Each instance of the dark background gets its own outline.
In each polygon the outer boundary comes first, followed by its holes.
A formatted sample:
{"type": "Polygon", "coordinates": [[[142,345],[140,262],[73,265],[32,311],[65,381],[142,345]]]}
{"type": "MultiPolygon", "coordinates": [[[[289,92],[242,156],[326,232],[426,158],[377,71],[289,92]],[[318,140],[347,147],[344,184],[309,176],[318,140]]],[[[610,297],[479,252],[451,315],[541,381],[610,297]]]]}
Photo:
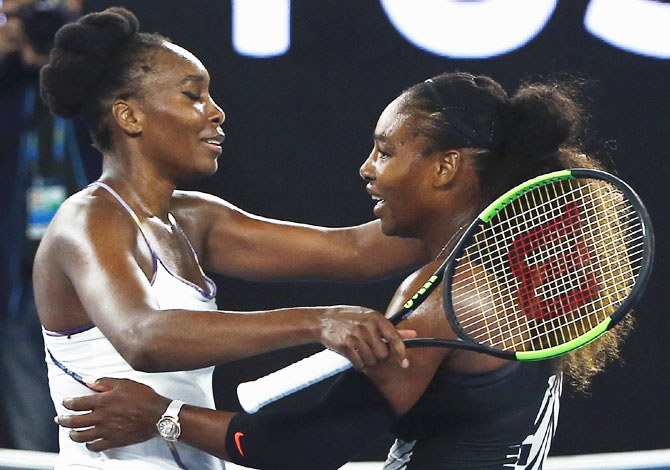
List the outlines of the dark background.
{"type": "MultiPolygon", "coordinates": [[[[227,113],[224,129],[227,135],[218,175],[188,187],[212,192],[255,214],[329,226],[353,225],[370,219],[372,205],[357,172],[371,146],[371,136],[379,113],[402,89],[439,72],[458,69],[492,76],[511,92],[523,80],[541,79],[567,73],[589,80],[584,102],[591,115],[586,150],[613,160],[620,175],[636,188],[646,202],[654,222],[657,239],[657,255],[653,278],[637,311],[637,327],[623,349],[624,366],[612,366],[595,380],[587,397],[567,389],[552,455],[623,451],[670,447],[670,410],[667,387],[670,368],[664,349],[669,324],[663,282],[668,273],[668,209],[667,192],[670,118],[670,61],[642,56],[613,47],[588,33],[582,24],[587,1],[561,0],[551,19],[538,36],[516,51],[488,59],[454,60],[423,51],[405,40],[388,20],[378,0],[294,0],[292,4],[291,48],[285,55],[257,60],[237,54],[231,45],[231,3],[218,0],[181,1],[171,0],[112,1],[86,0],[85,12],[116,5],[126,6],[137,14],[145,31],[158,31],[198,55],[212,75],[212,95],[227,113]]],[[[246,310],[298,305],[361,304],[383,310],[400,278],[360,286],[313,282],[261,284],[218,277],[220,308],[246,310]]],[[[305,347],[267,355],[217,368],[215,386],[219,407],[236,407],[234,385],[275,369],[316,349],[305,347]]],[[[389,439],[386,435],[360,459],[382,459],[389,439]]],[[[306,403],[317,393],[312,389],[279,405],[284,408],[306,403]]],[[[472,35],[487,34],[473,25],[472,35]]]]}

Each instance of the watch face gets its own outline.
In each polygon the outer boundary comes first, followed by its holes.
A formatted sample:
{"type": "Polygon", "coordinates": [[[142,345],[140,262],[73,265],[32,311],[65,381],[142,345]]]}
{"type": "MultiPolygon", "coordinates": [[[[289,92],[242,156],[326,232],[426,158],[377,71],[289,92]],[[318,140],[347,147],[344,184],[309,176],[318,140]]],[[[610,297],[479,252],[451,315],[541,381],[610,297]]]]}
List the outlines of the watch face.
{"type": "Polygon", "coordinates": [[[165,417],[161,418],[157,424],[158,431],[160,435],[164,438],[168,440],[175,440],[179,437],[181,429],[179,423],[173,418],[165,417]]]}

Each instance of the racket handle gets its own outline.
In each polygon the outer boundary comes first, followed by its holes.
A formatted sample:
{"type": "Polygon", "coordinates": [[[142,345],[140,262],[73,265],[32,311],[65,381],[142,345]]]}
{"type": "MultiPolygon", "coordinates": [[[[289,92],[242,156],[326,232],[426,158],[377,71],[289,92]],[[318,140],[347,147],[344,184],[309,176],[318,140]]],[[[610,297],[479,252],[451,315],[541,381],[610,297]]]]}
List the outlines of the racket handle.
{"type": "Polygon", "coordinates": [[[296,362],[286,367],[255,380],[239,384],[237,388],[238,399],[243,409],[248,413],[254,413],[264,406],[277,400],[307,387],[352,367],[351,362],[336,352],[327,349],[296,362]]]}

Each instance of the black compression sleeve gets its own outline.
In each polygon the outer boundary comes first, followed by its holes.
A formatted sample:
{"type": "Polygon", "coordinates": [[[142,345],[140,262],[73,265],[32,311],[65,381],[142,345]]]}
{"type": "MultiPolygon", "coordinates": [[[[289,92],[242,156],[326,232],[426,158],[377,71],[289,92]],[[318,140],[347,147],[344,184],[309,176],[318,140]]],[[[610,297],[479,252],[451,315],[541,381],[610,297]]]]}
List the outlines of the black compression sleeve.
{"type": "Polygon", "coordinates": [[[254,414],[239,413],[232,419],[226,435],[226,449],[231,461],[244,466],[266,470],[337,469],[367,445],[375,437],[390,427],[397,417],[385,397],[365,375],[354,371],[348,371],[331,388],[319,405],[306,412],[261,412],[254,414]]]}

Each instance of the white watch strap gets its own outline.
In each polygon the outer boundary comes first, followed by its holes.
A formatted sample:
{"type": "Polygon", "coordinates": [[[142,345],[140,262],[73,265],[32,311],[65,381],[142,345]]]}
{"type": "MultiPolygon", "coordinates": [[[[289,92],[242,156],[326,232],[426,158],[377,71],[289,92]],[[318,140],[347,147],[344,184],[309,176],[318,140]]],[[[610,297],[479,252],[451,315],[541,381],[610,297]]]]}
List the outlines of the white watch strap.
{"type": "Polygon", "coordinates": [[[161,417],[169,417],[177,419],[180,411],[182,407],[185,403],[179,400],[173,400],[169,405],[166,410],[161,417]]]}

